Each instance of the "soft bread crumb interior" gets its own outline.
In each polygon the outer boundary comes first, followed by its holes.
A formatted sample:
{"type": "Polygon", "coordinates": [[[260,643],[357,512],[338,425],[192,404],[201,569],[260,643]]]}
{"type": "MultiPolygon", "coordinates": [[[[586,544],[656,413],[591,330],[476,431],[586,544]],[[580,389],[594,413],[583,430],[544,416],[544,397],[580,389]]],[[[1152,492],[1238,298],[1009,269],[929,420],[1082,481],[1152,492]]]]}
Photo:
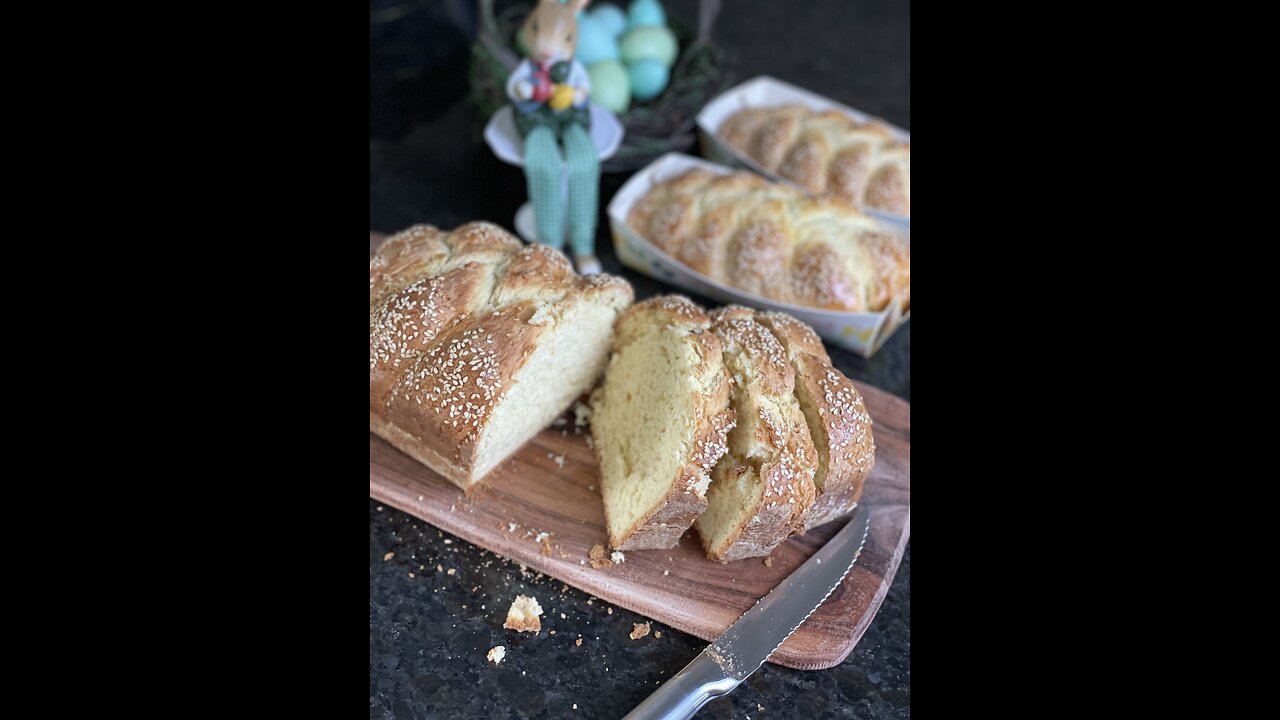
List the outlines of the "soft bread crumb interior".
{"type": "Polygon", "coordinates": [[[757,473],[757,467],[737,460],[726,455],[713,470],[711,485],[707,493],[708,507],[694,522],[706,548],[721,556],[737,538],[739,527],[750,521],[760,504],[764,485],[757,473]]]}
{"type": "MultiPolygon", "coordinates": [[[[700,353],[686,330],[658,324],[640,331],[612,357],[602,391],[594,399],[592,432],[602,463],[602,490],[610,539],[623,538],[665,498],[691,453],[703,389],[697,386],[700,353]]],[[[699,487],[704,493],[709,479],[704,472],[699,487]]]]}
{"type": "Polygon", "coordinates": [[[571,405],[575,398],[588,391],[602,370],[608,356],[616,310],[602,302],[581,300],[558,312],[548,305],[534,313],[538,323],[549,322],[552,326],[520,369],[514,374],[511,387],[494,410],[478,445],[473,477],[480,478],[548,425],[571,405]]]}

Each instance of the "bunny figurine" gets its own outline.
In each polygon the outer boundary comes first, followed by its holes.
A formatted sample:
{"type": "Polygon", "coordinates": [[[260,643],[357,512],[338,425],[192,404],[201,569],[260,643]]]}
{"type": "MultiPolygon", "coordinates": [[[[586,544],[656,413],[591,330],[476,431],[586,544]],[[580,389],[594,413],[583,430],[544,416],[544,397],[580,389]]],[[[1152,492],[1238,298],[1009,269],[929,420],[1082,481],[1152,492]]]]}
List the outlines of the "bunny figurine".
{"type": "Polygon", "coordinates": [[[530,55],[517,66],[507,81],[506,90],[514,105],[514,118],[517,130],[524,139],[524,168],[540,241],[558,249],[564,244],[564,211],[561,194],[561,177],[564,166],[568,168],[568,204],[569,238],[575,264],[583,275],[602,271],[594,252],[600,170],[596,150],[589,134],[590,114],[588,103],[590,80],[585,68],[573,58],[577,39],[576,15],[590,0],[539,0],[522,28],[530,55]]]}

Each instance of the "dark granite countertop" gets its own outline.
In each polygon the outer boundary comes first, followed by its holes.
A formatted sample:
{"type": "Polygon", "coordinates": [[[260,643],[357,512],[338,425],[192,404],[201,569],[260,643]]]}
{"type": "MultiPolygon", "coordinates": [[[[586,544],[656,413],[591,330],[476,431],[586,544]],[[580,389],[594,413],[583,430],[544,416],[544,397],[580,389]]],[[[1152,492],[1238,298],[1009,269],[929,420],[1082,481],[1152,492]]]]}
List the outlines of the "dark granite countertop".
{"type": "MultiPolygon", "coordinates": [[[[701,651],[706,642],[654,622],[651,636],[630,641],[631,624],[647,619],[515,565],[407,515],[370,500],[370,718],[619,718],[701,651]],[[544,607],[543,632],[536,637],[501,629],[507,607],[517,593],[534,594],[544,607]],[[495,667],[485,659],[490,647],[506,645],[506,660],[495,667]]],[[[420,221],[448,228],[473,219],[491,220],[510,228],[515,210],[525,198],[523,174],[493,158],[478,136],[483,123],[465,100],[466,33],[449,27],[467,25],[471,2],[419,3],[371,0],[371,54],[370,229],[390,232],[420,221]]],[[[792,82],[910,128],[909,2],[818,0],[805,3],[728,3],[716,26],[715,40],[733,52],[738,82],[764,73],[792,82]]],[[[887,597],[860,643],[842,665],[823,671],[799,671],[767,664],[728,697],[708,704],[699,718],[788,717],[892,718],[910,717],[910,546],[887,597]]],[[[870,360],[829,347],[835,365],[851,377],[910,399],[910,322],[870,360]]],[[[635,286],[637,299],[673,289],[622,267],[614,256],[602,210],[597,245],[607,271],[624,276],[635,286]]],[[[670,14],[693,20],[695,1],[665,1],[670,14]]],[[[605,174],[601,190],[602,207],[627,177],[605,174]]]]}

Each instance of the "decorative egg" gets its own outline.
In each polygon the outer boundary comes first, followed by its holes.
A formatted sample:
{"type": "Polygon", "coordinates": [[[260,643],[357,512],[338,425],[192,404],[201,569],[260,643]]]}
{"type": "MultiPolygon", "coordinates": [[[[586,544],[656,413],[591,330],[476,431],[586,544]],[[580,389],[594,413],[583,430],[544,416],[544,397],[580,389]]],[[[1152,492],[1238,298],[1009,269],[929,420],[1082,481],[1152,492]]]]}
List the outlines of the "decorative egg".
{"type": "Polygon", "coordinates": [[[574,87],[564,84],[555,84],[547,105],[553,110],[557,111],[566,109],[573,103],[575,92],[574,87]]]}
{"type": "Polygon", "coordinates": [[[617,41],[602,27],[590,17],[585,17],[578,25],[578,34],[575,53],[575,58],[585,66],[591,65],[606,60],[617,60],[619,56],[617,41]]]}
{"type": "Polygon", "coordinates": [[[623,63],[630,63],[643,58],[657,59],[669,68],[674,64],[677,54],[677,42],[673,33],[665,27],[651,26],[642,26],[628,31],[622,38],[620,45],[620,55],[623,63]]]}
{"type": "Polygon", "coordinates": [[[668,67],[659,60],[652,58],[642,58],[628,65],[628,75],[630,80],[632,93],[635,98],[642,101],[651,99],[658,96],[665,88],[669,79],[668,67]]]}
{"type": "Polygon", "coordinates": [[[592,65],[587,69],[591,84],[590,99],[596,104],[616,114],[622,114],[628,109],[631,98],[631,88],[627,69],[617,60],[607,60],[592,65]]]}
{"type": "Polygon", "coordinates": [[[628,9],[628,27],[632,28],[644,26],[666,26],[665,12],[658,0],[633,0],[628,9]]]}
{"type": "Polygon", "coordinates": [[[628,24],[627,14],[622,9],[615,5],[606,3],[602,3],[596,7],[588,14],[596,23],[607,31],[612,37],[616,38],[626,31],[628,24]]]}

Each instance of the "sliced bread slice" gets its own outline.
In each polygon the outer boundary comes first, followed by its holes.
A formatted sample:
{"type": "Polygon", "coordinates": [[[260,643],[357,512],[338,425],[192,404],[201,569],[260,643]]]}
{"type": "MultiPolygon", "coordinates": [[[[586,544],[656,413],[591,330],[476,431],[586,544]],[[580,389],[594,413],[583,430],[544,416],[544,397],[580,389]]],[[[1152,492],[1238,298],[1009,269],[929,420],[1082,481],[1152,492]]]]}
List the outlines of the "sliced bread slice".
{"type": "Polygon", "coordinates": [[[713,333],[723,342],[725,365],[734,382],[733,408],[738,423],[727,438],[728,451],[714,468],[705,511],[695,522],[709,558],[723,562],[768,554],[791,534],[804,530],[804,519],[814,499],[817,456],[803,413],[794,395],[794,373],[782,344],[756,319],[749,308],[730,306],[711,312],[713,333]]]}
{"type": "Polygon", "coordinates": [[[627,310],[617,322],[612,353],[603,384],[592,394],[592,439],[602,475],[602,491],[610,545],[621,550],[672,548],[705,507],[709,472],[726,450],[725,435],[734,425],[729,402],[729,383],[722,364],[721,341],[710,331],[711,321],[702,309],[684,297],[671,295],[652,298],[627,310]]]}
{"type": "Polygon", "coordinates": [[[788,315],[775,312],[756,313],[756,320],[767,328],[783,346],[795,371],[795,395],[806,419],[819,459],[814,481],[818,495],[805,519],[804,530],[824,524],[852,510],[861,495],[864,483],[874,466],[875,452],[871,419],[864,406],[862,397],[850,380],[833,367],[820,339],[809,326],[788,315]]]}

